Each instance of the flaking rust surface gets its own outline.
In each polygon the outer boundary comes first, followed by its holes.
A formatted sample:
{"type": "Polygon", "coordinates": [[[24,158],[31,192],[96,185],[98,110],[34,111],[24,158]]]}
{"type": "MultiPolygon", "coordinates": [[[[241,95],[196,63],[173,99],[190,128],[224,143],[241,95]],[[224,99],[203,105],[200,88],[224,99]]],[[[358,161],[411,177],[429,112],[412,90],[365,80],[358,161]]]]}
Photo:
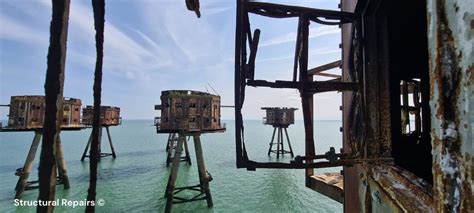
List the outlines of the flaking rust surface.
{"type": "Polygon", "coordinates": [[[472,25],[474,16],[474,4],[468,0],[452,1],[435,0],[437,1],[428,1],[428,28],[430,63],[430,80],[431,84],[430,105],[432,113],[432,144],[434,184],[433,186],[435,209],[442,212],[473,212],[473,172],[472,143],[473,139],[472,126],[474,121],[473,110],[474,98],[472,89],[474,60],[473,45],[474,29],[472,25]]]}

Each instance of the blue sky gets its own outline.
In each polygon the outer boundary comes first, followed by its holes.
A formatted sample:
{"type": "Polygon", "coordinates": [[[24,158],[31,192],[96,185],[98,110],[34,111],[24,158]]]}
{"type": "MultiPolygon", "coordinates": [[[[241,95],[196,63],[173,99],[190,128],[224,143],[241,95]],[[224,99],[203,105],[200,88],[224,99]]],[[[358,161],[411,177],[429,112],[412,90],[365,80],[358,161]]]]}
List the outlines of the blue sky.
{"type": "MultiPolygon", "coordinates": [[[[185,0],[107,0],[106,11],[104,72],[102,91],[102,104],[121,107],[122,117],[126,119],[151,119],[160,114],[152,107],[159,103],[160,91],[174,89],[187,89],[205,91],[210,90],[209,83],[221,96],[223,105],[233,105],[235,13],[235,0],[201,0],[201,12],[202,16],[199,20],[192,11],[186,11],[185,0]]],[[[0,104],[7,104],[12,95],[43,95],[46,66],[46,59],[49,42],[49,24],[51,20],[51,2],[47,0],[0,0],[0,104]]],[[[72,0],[70,15],[64,96],[82,99],[83,105],[92,105],[92,90],[95,55],[93,19],[92,9],[89,0],[72,0]]],[[[262,30],[256,64],[256,78],[270,80],[291,80],[296,36],[297,19],[273,19],[251,15],[252,30],[258,28],[262,30]]],[[[259,107],[268,106],[284,106],[301,108],[299,93],[295,90],[289,90],[258,88],[248,88],[246,100],[243,111],[245,119],[261,119],[265,113],[259,107]]],[[[330,27],[312,23],[310,27],[310,68],[340,59],[340,29],[336,26],[330,27]]],[[[341,118],[339,107],[341,100],[340,94],[334,93],[315,94],[315,119],[323,119],[336,120],[341,118]]],[[[338,0],[309,0],[297,1],[285,0],[272,2],[337,10],[338,0]]],[[[223,108],[222,119],[233,119],[233,109],[223,108]]],[[[0,107],[0,119],[4,120],[9,111],[6,107],[0,107]]],[[[301,119],[300,109],[297,113],[297,119],[301,119]]],[[[336,68],[332,73],[341,73],[336,68]]]]}

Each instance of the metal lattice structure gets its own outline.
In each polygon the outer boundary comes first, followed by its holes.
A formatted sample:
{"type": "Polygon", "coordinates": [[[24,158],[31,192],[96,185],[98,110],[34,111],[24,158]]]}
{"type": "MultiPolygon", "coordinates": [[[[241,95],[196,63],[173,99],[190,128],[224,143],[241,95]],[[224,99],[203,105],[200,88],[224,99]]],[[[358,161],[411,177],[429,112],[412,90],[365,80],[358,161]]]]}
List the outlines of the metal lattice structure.
{"type": "Polygon", "coordinates": [[[313,174],[313,168],[329,167],[353,164],[359,162],[354,159],[348,159],[349,155],[344,153],[335,154],[337,158],[332,158],[327,155],[316,155],[313,131],[313,94],[332,91],[357,91],[359,85],[355,82],[341,82],[341,76],[325,73],[326,70],[339,66],[341,62],[337,61],[311,69],[308,68],[308,48],[309,26],[311,22],[326,25],[337,25],[355,22],[355,15],[349,12],[333,11],[260,2],[251,2],[243,0],[237,0],[237,7],[235,58],[235,95],[236,143],[236,163],[238,168],[245,168],[252,170],[259,168],[265,168],[306,169],[307,178],[313,174]],[[245,148],[243,118],[241,110],[245,101],[245,86],[279,88],[298,89],[301,95],[301,99],[305,133],[305,156],[297,156],[291,163],[269,162],[257,162],[249,159],[245,148]],[[249,17],[249,13],[274,18],[298,18],[297,35],[292,80],[279,80],[272,82],[255,78],[255,64],[261,30],[255,29],[252,34],[249,17]],[[326,81],[314,81],[312,77],[316,75],[332,77],[334,78],[326,81]],[[327,159],[328,161],[315,162],[316,159],[327,159]],[[246,54],[248,48],[251,52],[246,54]]]}

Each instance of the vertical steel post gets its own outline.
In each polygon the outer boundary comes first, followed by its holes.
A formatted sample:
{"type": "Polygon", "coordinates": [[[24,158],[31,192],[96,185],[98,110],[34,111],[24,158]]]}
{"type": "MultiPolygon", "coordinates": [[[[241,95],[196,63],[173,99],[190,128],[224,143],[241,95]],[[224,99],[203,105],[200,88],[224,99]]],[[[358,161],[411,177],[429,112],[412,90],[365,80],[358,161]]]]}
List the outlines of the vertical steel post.
{"type": "Polygon", "coordinates": [[[109,126],[105,126],[109,142],[113,158],[116,158],[116,154],[114,149],[111,137],[109,129],[109,126]]]}
{"type": "Polygon", "coordinates": [[[91,144],[92,139],[92,135],[91,133],[88,141],[88,142],[84,151],[81,158],[81,161],[84,161],[85,157],[87,157],[87,152],[89,149],[90,144],[91,144]]]}
{"type": "Polygon", "coordinates": [[[184,135],[180,133],[179,135],[178,144],[175,150],[171,171],[166,189],[165,194],[165,198],[167,198],[167,200],[165,208],[165,212],[171,212],[171,210],[173,203],[174,191],[177,177],[179,169],[180,159],[182,151],[184,141],[186,140],[185,135],[184,135]]]}
{"type": "Polygon", "coordinates": [[[66,164],[64,159],[64,155],[62,147],[62,143],[60,137],[60,135],[58,135],[55,151],[56,151],[55,156],[56,154],[56,159],[58,166],[58,170],[59,178],[61,182],[63,185],[64,189],[68,189],[71,187],[70,186],[67,169],[66,164]]]}
{"type": "MultiPolygon", "coordinates": [[[[38,200],[47,201],[53,201],[55,198],[56,172],[55,145],[59,134],[62,121],[62,106],[65,68],[68,27],[70,0],[54,0],[52,3],[52,18],[50,28],[50,42],[47,59],[47,67],[45,85],[45,111],[44,128],[39,167],[39,193],[38,200]]],[[[44,206],[38,205],[37,211],[42,212],[52,212],[55,206],[44,206]]]]}
{"type": "Polygon", "coordinates": [[[196,158],[198,169],[200,181],[201,189],[206,195],[206,199],[208,207],[212,207],[213,203],[209,186],[209,178],[207,174],[204,159],[203,153],[201,145],[200,136],[199,134],[193,136],[194,140],[194,145],[196,154],[196,158]]]}
{"type": "Polygon", "coordinates": [[[20,174],[19,175],[19,179],[15,188],[16,192],[15,199],[19,199],[24,191],[27,184],[27,181],[32,169],[33,163],[36,153],[37,149],[39,145],[42,134],[40,131],[35,131],[35,135],[32,142],[31,146],[24,165],[20,174]]]}

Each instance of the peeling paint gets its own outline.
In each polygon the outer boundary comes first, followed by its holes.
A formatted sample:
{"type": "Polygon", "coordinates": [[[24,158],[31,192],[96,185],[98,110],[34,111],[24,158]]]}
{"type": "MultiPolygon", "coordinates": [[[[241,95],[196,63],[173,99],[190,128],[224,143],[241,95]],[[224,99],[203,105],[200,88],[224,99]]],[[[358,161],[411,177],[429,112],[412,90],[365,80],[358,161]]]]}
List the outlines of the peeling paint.
{"type": "Polygon", "coordinates": [[[430,81],[431,85],[430,98],[430,103],[432,114],[431,125],[434,183],[433,187],[436,210],[442,212],[474,212],[473,199],[473,162],[471,158],[473,151],[473,133],[472,128],[474,121],[473,107],[474,101],[472,86],[473,79],[472,70],[474,58],[473,46],[474,31],[472,25],[474,17],[474,7],[472,3],[466,0],[455,1],[432,0],[428,2],[428,22],[430,81]]]}

